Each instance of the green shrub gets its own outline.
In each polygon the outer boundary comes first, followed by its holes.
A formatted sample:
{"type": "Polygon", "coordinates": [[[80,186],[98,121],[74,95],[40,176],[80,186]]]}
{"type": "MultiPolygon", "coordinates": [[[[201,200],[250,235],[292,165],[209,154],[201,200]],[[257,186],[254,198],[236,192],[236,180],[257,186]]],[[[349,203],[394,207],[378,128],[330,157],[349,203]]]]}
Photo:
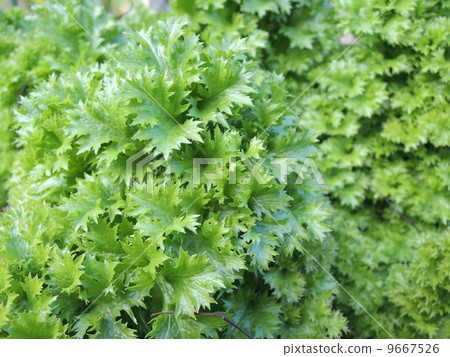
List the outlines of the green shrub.
{"type": "MultiPolygon", "coordinates": [[[[348,218],[333,224],[342,251],[379,251],[384,253],[372,255],[365,260],[355,253],[352,260],[340,253],[337,265],[339,278],[347,282],[351,293],[360,297],[360,302],[390,329],[398,337],[449,337],[444,321],[448,319],[448,305],[445,297],[449,290],[448,276],[432,269],[427,272],[433,279],[416,281],[421,252],[429,250],[436,251],[428,260],[436,259],[436,265],[442,265],[448,257],[448,241],[446,229],[449,209],[448,190],[448,163],[443,159],[449,144],[447,119],[449,115],[448,96],[449,65],[444,56],[448,45],[449,9],[440,1],[405,2],[394,5],[319,81],[318,87],[308,92],[302,101],[304,124],[321,132],[321,164],[337,211],[344,217],[352,217],[355,229],[350,240],[342,237],[349,236],[348,218]],[[413,287],[410,294],[414,309],[397,294],[403,283],[413,287]],[[344,265],[358,266],[368,273],[360,275],[357,269],[348,270],[344,265]],[[393,277],[399,277],[397,284],[393,283],[393,277]],[[372,291],[371,286],[377,286],[378,292],[372,291]],[[368,209],[361,211],[362,205],[368,209]],[[418,234],[416,228],[424,233],[418,234]]],[[[338,20],[343,33],[359,34],[386,7],[375,2],[336,2],[336,6],[343,15],[338,20]]],[[[367,337],[385,336],[374,323],[369,328],[363,311],[355,309],[352,323],[356,336],[367,337]]],[[[321,72],[321,67],[309,75],[311,80],[321,72]]],[[[353,306],[353,302],[342,296],[346,306],[353,306]]]]}
{"type": "MultiPolygon", "coordinates": [[[[2,336],[17,337],[145,337],[240,337],[244,336],[216,317],[194,315],[206,309],[226,314],[256,337],[335,337],[346,331],[346,337],[387,337],[383,328],[396,337],[449,337],[448,214],[448,156],[449,6],[440,0],[397,1],[369,29],[365,30],[389,5],[379,1],[307,0],[268,1],[250,0],[191,1],[179,0],[172,3],[172,14],[186,16],[191,24],[183,28],[171,19],[150,31],[134,31],[153,24],[156,17],[140,8],[117,21],[80,1],[68,9],[110,51],[117,54],[128,75],[59,7],[48,5],[27,17],[19,10],[11,10],[1,16],[0,73],[0,136],[0,207],[6,202],[5,181],[10,188],[8,211],[0,214],[0,327],[2,336]],[[312,181],[299,187],[290,181],[285,185],[273,180],[263,185],[246,178],[246,166],[238,159],[236,186],[224,179],[206,179],[216,168],[204,165],[199,184],[194,184],[192,158],[222,158],[226,177],[230,158],[293,157],[301,162],[312,153],[316,136],[303,127],[314,129],[319,139],[319,169],[324,173],[331,210],[312,181]],[[143,149],[156,149],[166,157],[153,178],[152,193],[127,185],[126,160],[143,149]],[[337,290],[331,278],[292,241],[290,233],[325,267],[376,320],[342,290],[337,290]],[[330,68],[331,62],[346,49],[341,36],[353,37],[365,32],[330,68]],[[12,114],[19,94],[26,95],[16,116],[12,114]],[[123,53],[125,28],[130,30],[128,51],[123,53]],[[170,310],[178,313],[151,318],[152,313],[170,310]],[[286,78],[258,69],[253,59],[265,70],[283,73],[286,78]],[[159,188],[169,167],[171,180],[159,188]],[[170,114],[150,100],[149,92],[170,114]],[[333,228],[334,243],[325,222],[333,228]],[[276,217],[289,234],[270,217],[276,217]],[[301,94],[294,106],[283,112],[301,94]]],[[[267,176],[276,176],[277,170],[266,161],[261,167],[267,176]]]]}
{"type": "MultiPolygon", "coordinates": [[[[443,321],[449,317],[445,297],[448,292],[448,277],[440,273],[438,282],[428,288],[425,280],[417,286],[417,294],[428,290],[436,308],[431,310],[425,296],[416,297],[417,312],[394,294],[399,290],[391,283],[401,266],[405,284],[413,284],[418,273],[416,256],[435,240],[440,249],[435,264],[442,264],[448,257],[447,230],[449,206],[448,163],[443,159],[448,154],[449,80],[448,44],[449,8],[445,1],[398,1],[391,7],[380,1],[264,1],[229,1],[206,5],[198,1],[195,10],[188,9],[183,0],[178,0],[174,6],[175,11],[187,14],[197,27],[203,29],[203,39],[213,41],[228,29],[231,37],[266,38],[265,42],[254,41],[252,54],[264,67],[286,74],[289,89],[295,98],[300,96],[295,105],[301,113],[300,123],[319,132],[320,169],[324,174],[334,210],[330,224],[340,245],[335,274],[347,289],[389,331],[397,337],[449,337],[443,321]],[[341,37],[354,38],[366,31],[330,68],[331,63],[348,47],[340,44],[341,37]],[[386,9],[385,13],[367,30],[368,26],[386,9]],[[436,286],[443,290],[435,293],[436,286]]],[[[349,319],[350,337],[386,337],[386,333],[345,293],[341,292],[337,305],[349,319]]]]}
{"type": "Polygon", "coordinates": [[[29,14],[14,6],[0,13],[0,32],[3,40],[0,46],[0,82],[2,86],[0,90],[0,135],[2,139],[0,146],[0,207],[7,202],[7,181],[10,175],[13,158],[16,151],[13,114],[13,110],[20,105],[20,99],[28,93],[39,83],[45,80],[52,74],[58,75],[77,67],[90,66],[96,63],[103,63],[108,56],[106,52],[119,48],[125,41],[122,31],[154,21],[154,15],[148,12],[141,13],[142,8],[138,7],[116,22],[112,15],[104,12],[100,7],[94,6],[91,1],[77,0],[75,1],[60,1],[64,9],[60,5],[50,1],[46,6],[34,6],[29,14]]]}
{"type": "MultiPolygon", "coordinates": [[[[60,335],[81,337],[243,337],[238,331],[215,317],[196,316],[195,312],[209,310],[225,313],[255,337],[337,337],[345,327],[345,318],[331,307],[335,283],[293,239],[300,243],[328,269],[335,256],[335,242],[326,234],[329,230],[325,222],[328,211],[318,186],[310,179],[299,186],[290,180],[285,185],[272,178],[262,185],[249,175],[243,160],[284,157],[297,158],[300,163],[314,151],[312,134],[291,123],[295,112],[288,111],[282,124],[267,132],[263,130],[285,109],[286,97],[282,77],[261,70],[245,56],[243,40],[203,46],[195,35],[185,34],[181,22],[171,19],[147,30],[129,32],[128,50],[117,53],[121,66],[110,59],[100,66],[83,67],[82,71],[71,71],[42,83],[23,100],[17,118],[21,149],[16,158],[10,193],[11,208],[1,215],[0,234],[2,264],[0,294],[2,309],[0,326],[7,337],[56,337],[60,335]],[[165,158],[154,174],[150,192],[135,185],[127,185],[126,160],[145,149],[156,150],[165,158]],[[225,158],[224,177],[211,180],[206,175],[216,171],[212,165],[202,168],[199,185],[193,181],[193,158],[225,158]],[[151,313],[175,311],[177,315],[160,315],[152,320],[151,313]],[[231,170],[236,173],[237,185],[227,181],[231,170]],[[228,164],[229,158],[237,158],[235,171],[228,164]],[[173,174],[162,186],[168,166],[173,174]]],[[[275,167],[267,162],[261,168],[263,177],[276,176],[275,167]]]]}
{"type": "MultiPolygon", "coordinates": [[[[448,248],[448,230],[440,230],[422,225],[423,232],[419,233],[408,223],[399,219],[396,213],[382,208],[376,210],[368,208],[357,211],[343,211],[334,221],[337,227],[336,236],[339,240],[339,245],[342,250],[336,262],[336,278],[372,315],[383,327],[397,338],[426,337],[444,337],[448,335],[448,318],[449,308],[447,300],[449,281],[447,262],[448,248]]],[[[349,297],[342,293],[337,299],[337,306],[349,322],[349,331],[354,331],[350,336],[366,338],[385,338],[385,332],[380,328],[375,328],[373,319],[369,316],[349,297]]]]}
{"type": "MultiPolygon", "coordinates": [[[[13,143],[15,136],[13,128],[13,114],[12,109],[17,99],[8,94],[8,83],[12,78],[5,78],[0,73],[0,80],[5,84],[0,90],[0,136],[2,139],[0,142],[0,209],[6,204],[7,196],[6,183],[10,176],[10,170],[12,163],[14,150],[13,143]]],[[[0,11],[0,32],[2,39],[0,46],[0,62],[3,66],[8,59],[10,53],[18,46],[18,42],[22,40],[21,28],[23,27],[23,22],[24,12],[15,8],[11,8],[10,10],[4,13],[0,11]]],[[[15,95],[19,95],[20,87],[19,90],[15,95]]]]}

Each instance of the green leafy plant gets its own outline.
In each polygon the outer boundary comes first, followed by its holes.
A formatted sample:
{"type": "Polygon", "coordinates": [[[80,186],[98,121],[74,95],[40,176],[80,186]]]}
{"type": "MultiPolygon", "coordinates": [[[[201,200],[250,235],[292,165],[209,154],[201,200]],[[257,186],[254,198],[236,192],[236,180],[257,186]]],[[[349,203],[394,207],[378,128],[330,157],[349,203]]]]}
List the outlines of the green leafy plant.
{"type": "MultiPolygon", "coordinates": [[[[448,277],[441,271],[448,252],[446,241],[449,206],[448,195],[448,165],[445,159],[449,144],[447,119],[449,115],[448,96],[448,27],[449,7],[444,1],[398,1],[393,4],[375,1],[264,1],[232,1],[208,3],[197,1],[195,9],[182,0],[177,0],[174,6],[176,12],[186,14],[202,32],[203,39],[213,42],[227,30],[231,37],[263,38],[262,42],[254,41],[249,52],[266,68],[286,74],[289,91],[300,97],[294,102],[301,114],[300,123],[319,132],[319,168],[323,171],[334,210],[330,224],[334,229],[340,252],[334,273],[348,290],[377,320],[397,337],[447,337],[448,329],[442,321],[449,319],[445,302],[448,291],[448,277]],[[412,283],[417,275],[417,254],[427,249],[436,252],[436,265],[441,267],[439,271],[431,270],[435,277],[432,287],[424,280],[417,286],[416,311],[393,293],[399,291],[390,277],[400,275],[407,285],[412,283]],[[427,308],[432,295],[436,309],[427,308]],[[443,249],[425,248],[433,245],[432,240],[443,249]],[[430,297],[423,296],[423,291],[429,287],[430,297]]],[[[336,304],[349,319],[350,337],[387,337],[385,333],[355,301],[342,292],[336,304]]]]}
{"type": "MultiPolygon", "coordinates": [[[[335,255],[335,243],[327,234],[329,228],[324,222],[329,212],[318,187],[311,179],[298,186],[290,179],[286,185],[270,178],[263,184],[247,172],[245,162],[274,157],[295,157],[301,162],[313,152],[314,135],[292,123],[295,111],[286,112],[283,122],[266,132],[265,128],[284,110],[287,97],[281,76],[261,71],[245,54],[245,41],[239,40],[204,46],[196,35],[185,33],[183,23],[170,19],[146,30],[128,32],[128,49],[115,53],[121,66],[108,59],[102,66],[93,66],[50,77],[23,99],[17,118],[21,150],[16,156],[10,193],[10,208],[1,215],[0,234],[2,264],[0,297],[2,334],[11,338],[36,337],[102,337],[106,338],[151,337],[159,338],[244,337],[239,331],[214,316],[197,315],[199,311],[209,310],[226,315],[254,337],[336,337],[345,329],[345,318],[331,307],[336,286],[333,281],[304,250],[316,257],[328,270],[335,255]],[[165,160],[154,173],[150,191],[127,183],[126,160],[143,150],[159,151],[165,160]],[[224,165],[224,177],[208,178],[215,168],[210,165],[202,168],[199,184],[193,181],[193,162],[194,158],[236,158],[236,166],[224,165]],[[230,169],[236,176],[237,185],[229,182],[230,169]],[[167,181],[165,171],[169,166],[172,174],[167,181]],[[166,311],[174,314],[151,315],[166,311]]],[[[259,174],[268,178],[275,175],[276,167],[265,162],[259,174]]]]}
{"type": "Polygon", "coordinates": [[[10,176],[13,158],[17,148],[13,110],[20,106],[21,98],[31,91],[38,84],[47,79],[51,75],[58,75],[69,71],[74,68],[81,68],[103,62],[109,57],[107,52],[120,48],[125,42],[123,32],[155,21],[154,14],[139,7],[134,8],[122,18],[115,20],[112,15],[86,0],[50,2],[44,5],[33,5],[29,14],[14,6],[0,13],[0,32],[2,36],[0,51],[0,81],[2,85],[0,92],[0,134],[2,138],[0,145],[0,208],[7,203],[7,181],[10,176]]]}
{"type": "Polygon", "coordinates": [[[2,34],[2,43],[0,49],[0,81],[2,85],[0,92],[0,109],[1,113],[0,132],[2,139],[0,146],[0,207],[7,202],[7,188],[6,182],[10,176],[13,157],[16,151],[15,139],[16,135],[13,129],[13,110],[20,105],[21,97],[27,94],[34,86],[47,78],[51,74],[59,74],[67,71],[73,66],[82,66],[104,61],[105,57],[104,51],[96,42],[101,43],[111,49],[117,46],[114,43],[119,41],[119,26],[112,21],[112,16],[101,11],[101,9],[88,4],[84,1],[67,2],[61,1],[87,31],[95,36],[95,42],[57,3],[49,4],[45,6],[35,6],[32,13],[27,15],[25,11],[14,7],[9,8],[6,12],[0,12],[0,30],[2,34]]]}
{"type": "MultiPolygon", "coordinates": [[[[6,183],[10,175],[10,168],[12,163],[14,150],[12,145],[15,135],[12,128],[13,124],[13,117],[12,108],[15,103],[15,98],[6,98],[7,88],[2,86],[0,94],[1,103],[0,108],[0,135],[3,139],[0,143],[0,208],[6,204],[7,197],[6,188],[6,183]]],[[[16,47],[21,38],[20,33],[21,23],[23,20],[24,12],[15,8],[11,8],[7,13],[0,12],[0,32],[2,35],[2,42],[0,45],[0,63],[4,64],[7,60],[9,55],[16,47]]],[[[6,82],[6,78],[0,77],[4,79],[6,82]]]]}
{"type": "Polygon", "coordinates": [[[60,6],[48,4],[28,15],[14,8],[1,14],[0,89],[0,209],[9,199],[6,211],[0,213],[0,332],[2,337],[152,338],[245,337],[225,320],[229,319],[256,338],[366,337],[387,338],[386,331],[396,337],[449,337],[448,164],[445,160],[448,151],[449,5],[439,0],[396,1],[390,4],[378,1],[268,0],[177,0],[171,3],[172,13],[157,15],[168,20],[152,27],[157,16],[139,7],[117,20],[81,0],[62,4],[94,37],[94,41],[60,6]],[[299,164],[289,168],[287,183],[275,179],[281,170],[269,159],[290,158],[301,164],[314,153],[318,139],[318,165],[325,178],[329,204],[313,181],[294,184],[299,164]],[[130,174],[126,162],[136,155],[154,155],[149,174],[130,174]],[[195,178],[195,159],[214,159],[221,163],[203,165],[195,178]],[[313,257],[345,287],[352,297],[337,289],[333,280],[317,263],[313,257]],[[189,24],[172,19],[173,15],[185,17],[189,24]],[[105,48],[119,61],[111,60],[105,48]]]}
{"type": "MultiPolygon", "coordinates": [[[[375,245],[382,255],[374,254],[362,261],[360,257],[338,259],[338,274],[364,306],[372,306],[373,315],[399,337],[448,337],[448,327],[444,322],[449,314],[445,296],[448,292],[448,278],[442,270],[448,253],[447,225],[449,208],[448,191],[448,164],[442,159],[449,145],[448,130],[445,118],[449,116],[448,97],[445,88],[448,83],[448,63],[444,59],[448,41],[448,22],[449,8],[441,1],[400,2],[387,11],[344,57],[320,79],[318,88],[308,92],[302,101],[304,124],[322,132],[321,160],[330,192],[344,218],[351,214],[355,226],[351,239],[346,238],[349,229],[347,220],[333,224],[342,250],[370,251],[375,245]],[[436,259],[436,268],[429,268],[428,272],[434,279],[417,281],[417,267],[423,263],[422,251],[435,251],[429,260],[436,259]],[[418,284],[411,290],[414,308],[404,303],[398,293],[398,286],[401,282],[418,284]],[[362,268],[357,275],[343,266],[348,264],[362,268]],[[430,309],[428,299],[433,299],[434,308],[430,309]],[[393,280],[394,275],[400,279],[396,285],[393,280]],[[370,209],[361,211],[361,205],[370,209]]],[[[338,19],[343,32],[357,34],[385,7],[374,2],[337,2],[336,6],[344,15],[338,19]]],[[[356,331],[364,331],[363,337],[383,336],[383,332],[372,324],[372,328],[367,328],[365,313],[356,309],[352,320],[356,331]]],[[[354,306],[353,302],[342,296],[346,306],[354,306]]],[[[318,75],[323,68],[311,72],[311,79],[318,75]]]]}

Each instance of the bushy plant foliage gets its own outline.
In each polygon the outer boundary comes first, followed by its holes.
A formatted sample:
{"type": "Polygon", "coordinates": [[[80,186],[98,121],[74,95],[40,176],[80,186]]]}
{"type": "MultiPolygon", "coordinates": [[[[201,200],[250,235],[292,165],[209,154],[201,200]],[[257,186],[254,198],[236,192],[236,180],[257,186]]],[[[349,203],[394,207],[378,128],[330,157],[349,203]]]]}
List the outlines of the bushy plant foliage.
{"type": "MultiPolygon", "coordinates": [[[[448,159],[449,4],[439,0],[397,0],[393,6],[380,1],[308,0],[177,0],[171,3],[172,12],[158,17],[169,19],[153,27],[155,16],[141,7],[117,20],[81,0],[62,4],[95,37],[94,41],[60,6],[48,4],[29,15],[14,8],[0,15],[0,77],[0,208],[6,204],[6,187],[11,187],[7,212],[0,213],[0,330],[3,337],[244,337],[217,317],[195,315],[199,311],[223,312],[255,337],[336,337],[345,331],[347,337],[388,337],[383,328],[396,337],[449,337],[449,308],[448,159]],[[319,167],[325,178],[330,208],[313,182],[295,185],[291,171],[287,185],[273,179],[262,185],[249,175],[243,158],[255,162],[263,158],[295,157],[300,163],[313,153],[316,136],[319,140],[319,167]],[[162,161],[148,187],[130,186],[125,160],[144,149],[159,152],[162,161]],[[199,184],[193,181],[193,158],[221,158],[225,164],[223,178],[207,178],[217,167],[203,165],[199,184]],[[313,255],[383,327],[382,328],[311,259],[313,255]],[[97,41],[118,58],[120,65],[109,58],[97,41]],[[239,185],[230,184],[227,177],[235,172],[239,185]],[[175,311],[175,315],[150,316],[160,311],[175,311]],[[188,25],[172,19],[173,15],[186,17],[188,25]],[[293,240],[297,240],[312,255],[306,254],[293,240]],[[235,171],[228,160],[238,158],[235,171]],[[283,111],[300,95],[294,106],[283,111]]],[[[277,176],[277,168],[265,161],[261,168],[263,177],[277,176]]]]}
{"type": "Polygon", "coordinates": [[[148,11],[144,11],[138,6],[116,21],[113,16],[91,2],[83,0],[69,1],[62,0],[57,3],[49,1],[45,6],[33,5],[29,13],[14,6],[0,13],[0,32],[3,40],[0,46],[0,81],[2,85],[0,89],[0,135],[2,139],[0,143],[0,207],[7,203],[7,181],[10,176],[13,159],[17,146],[14,128],[14,109],[20,106],[21,98],[33,90],[36,85],[47,79],[51,75],[58,75],[76,68],[90,66],[104,61],[109,57],[107,52],[120,48],[125,42],[124,31],[137,28],[144,24],[152,24],[155,20],[155,15],[148,11]]]}
{"type": "Polygon", "coordinates": [[[224,37],[236,38],[247,37],[249,55],[258,60],[263,67],[277,72],[286,74],[286,81],[290,90],[296,90],[301,86],[308,86],[307,73],[319,64],[329,60],[328,56],[339,46],[335,16],[336,12],[330,2],[319,0],[286,0],[282,1],[234,0],[205,1],[199,0],[189,1],[185,0],[177,0],[171,3],[172,13],[187,16],[193,28],[200,32],[202,40],[213,43],[224,37]]]}
{"type": "MultiPolygon", "coordinates": [[[[340,254],[336,262],[336,278],[373,316],[388,332],[395,331],[394,336],[400,338],[423,337],[444,337],[448,335],[448,318],[449,308],[447,300],[448,292],[448,230],[422,226],[423,232],[419,233],[408,223],[398,218],[396,214],[385,209],[370,210],[364,209],[356,213],[350,210],[341,212],[335,221],[338,228],[336,235],[341,249],[345,248],[353,254],[340,254]]],[[[354,331],[351,336],[373,337],[384,338],[383,330],[374,326],[374,321],[352,300],[341,294],[338,298],[337,306],[349,320],[349,331],[354,331]]]]}
{"type": "Polygon", "coordinates": [[[72,67],[81,66],[103,61],[106,55],[104,51],[95,41],[111,49],[115,47],[120,40],[120,23],[114,23],[112,16],[93,6],[84,1],[73,1],[67,2],[61,1],[77,20],[79,25],[56,3],[51,3],[44,6],[35,6],[31,15],[13,6],[0,14],[0,32],[2,36],[2,41],[0,49],[0,81],[2,85],[0,91],[0,134],[2,138],[0,146],[0,206],[5,205],[7,198],[7,188],[6,182],[10,175],[13,157],[16,151],[14,142],[16,135],[13,129],[13,111],[15,107],[19,106],[21,97],[30,92],[35,85],[48,78],[49,74],[59,74],[67,71],[72,67]],[[80,25],[94,36],[94,41],[80,25]]]}
{"type": "MultiPolygon", "coordinates": [[[[444,158],[449,144],[447,119],[449,115],[448,97],[449,66],[444,57],[449,45],[448,26],[449,9],[440,0],[396,3],[319,81],[319,87],[306,95],[303,101],[305,124],[322,132],[321,155],[329,189],[341,214],[346,217],[348,211],[356,224],[350,240],[339,238],[349,236],[348,220],[334,225],[341,250],[369,251],[374,244],[383,250],[395,242],[398,246],[362,264],[358,255],[338,263],[338,274],[352,289],[363,305],[373,306],[372,311],[399,337],[448,337],[448,318],[449,308],[446,296],[449,288],[445,265],[449,252],[447,224],[449,208],[448,163],[444,158]],[[429,268],[420,273],[418,267],[424,264],[423,251],[429,252],[429,268]],[[361,267],[366,273],[358,274],[343,267],[347,264],[361,267]],[[399,291],[399,286],[411,288],[411,294],[407,299],[399,291]],[[363,281],[369,286],[378,285],[379,293],[373,292],[369,295],[363,281]],[[428,274],[431,279],[418,279],[418,274],[428,274]],[[360,206],[368,207],[369,211],[361,211],[360,206]]],[[[344,14],[338,21],[343,33],[359,34],[385,7],[373,2],[339,2],[335,5],[344,14]]],[[[383,332],[372,324],[373,328],[361,328],[364,312],[355,310],[355,330],[364,331],[363,337],[382,336],[383,332]]],[[[311,73],[311,80],[321,72],[319,68],[311,73]]]]}
{"type": "MultiPolygon", "coordinates": [[[[15,99],[7,95],[7,83],[12,79],[8,79],[1,77],[5,82],[6,86],[0,89],[0,136],[2,139],[0,142],[0,208],[6,204],[7,196],[6,183],[10,175],[10,170],[13,158],[13,142],[15,135],[12,128],[13,124],[13,117],[12,108],[15,103],[15,99]]],[[[9,55],[16,47],[21,39],[20,30],[24,16],[24,12],[15,8],[11,8],[6,13],[0,12],[0,31],[2,38],[0,45],[0,62],[3,66],[8,59],[9,55]]]]}
{"type": "MultiPolygon", "coordinates": [[[[397,1],[393,6],[377,1],[263,1],[227,1],[216,5],[196,2],[197,9],[188,11],[182,0],[178,0],[173,9],[189,15],[193,23],[203,28],[204,38],[212,41],[228,27],[231,36],[244,36],[264,38],[265,42],[253,44],[260,51],[252,54],[266,67],[286,74],[288,87],[296,97],[302,95],[296,104],[301,113],[301,123],[320,133],[320,168],[326,177],[327,187],[335,210],[331,223],[340,246],[335,275],[356,299],[389,331],[398,337],[448,337],[448,284],[448,276],[444,271],[449,252],[447,226],[449,209],[448,190],[448,128],[449,106],[448,86],[449,76],[448,45],[449,7],[445,1],[397,1]],[[429,279],[418,279],[419,267],[425,265],[424,250],[430,254],[429,279]],[[347,36],[347,44],[365,32],[334,64],[329,66],[346,48],[343,36],[347,36]],[[399,295],[399,286],[411,286],[411,296],[399,295]],[[372,22],[386,9],[385,13],[369,28],[372,22]],[[394,276],[401,280],[396,286],[394,276]]],[[[349,319],[350,337],[386,337],[386,333],[346,294],[342,293],[337,304],[349,319]]]]}
{"type": "Polygon", "coordinates": [[[20,150],[16,157],[10,193],[10,208],[0,216],[1,267],[0,292],[2,336],[12,338],[55,337],[153,337],[158,338],[243,337],[240,333],[215,317],[195,316],[198,311],[217,311],[226,314],[255,337],[337,337],[345,328],[345,319],[331,305],[336,284],[303,249],[307,249],[327,270],[335,256],[335,243],[327,234],[329,229],[325,222],[328,210],[318,187],[310,180],[299,186],[290,180],[284,185],[274,179],[276,168],[266,161],[259,174],[268,179],[262,184],[249,174],[244,161],[275,157],[297,158],[300,163],[314,152],[315,136],[292,122],[296,111],[288,111],[275,127],[266,132],[265,128],[284,110],[287,96],[281,76],[260,70],[245,54],[244,40],[203,45],[196,35],[185,33],[181,21],[171,19],[144,30],[128,32],[128,49],[114,53],[120,63],[106,59],[102,65],[86,67],[49,78],[23,99],[17,115],[20,150]],[[155,172],[151,191],[127,183],[126,159],[145,149],[160,152],[163,162],[155,172]],[[208,165],[201,171],[200,184],[193,181],[193,158],[225,158],[223,178],[209,179],[207,174],[216,170],[208,165]],[[151,313],[174,311],[176,315],[162,315],[152,319],[151,313]],[[235,172],[237,185],[228,181],[230,170],[235,172]],[[172,174],[164,185],[160,185],[165,179],[168,166],[172,174]],[[227,162],[230,158],[237,158],[234,170],[227,162]]]}

